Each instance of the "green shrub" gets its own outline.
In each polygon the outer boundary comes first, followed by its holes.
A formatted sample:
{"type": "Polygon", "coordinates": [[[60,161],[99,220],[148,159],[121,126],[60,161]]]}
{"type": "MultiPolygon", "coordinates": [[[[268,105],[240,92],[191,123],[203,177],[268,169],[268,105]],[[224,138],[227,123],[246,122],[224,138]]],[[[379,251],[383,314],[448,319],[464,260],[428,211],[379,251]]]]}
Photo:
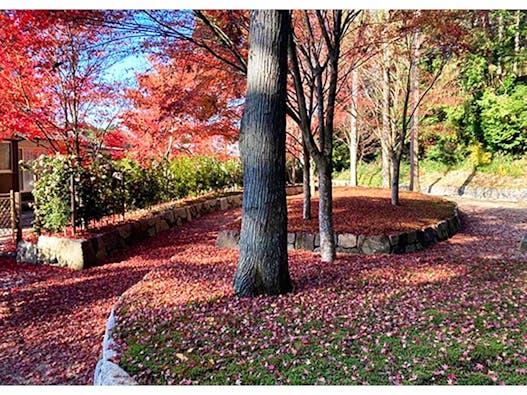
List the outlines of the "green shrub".
{"type": "Polygon", "coordinates": [[[37,231],[44,230],[58,233],[71,223],[71,181],[73,177],[75,188],[76,216],[78,226],[88,227],[90,222],[110,215],[121,214],[128,210],[144,208],[154,204],[196,195],[206,192],[241,185],[242,177],[240,160],[230,160],[225,163],[210,157],[180,157],[170,161],[154,161],[146,168],[141,166],[138,162],[128,159],[113,161],[107,157],[100,155],[84,158],[82,162],[71,156],[56,155],[41,157],[31,165],[33,172],[39,175],[33,193],[35,197],[35,227],[37,231]]]}
{"type": "Polygon", "coordinates": [[[481,116],[481,124],[485,141],[489,148],[494,152],[500,151],[508,154],[521,155],[527,153],[527,85],[520,84],[513,87],[509,95],[506,93],[498,94],[491,89],[487,90],[483,95],[482,99],[478,102],[482,109],[481,116]]]}
{"type": "Polygon", "coordinates": [[[461,144],[456,135],[447,134],[439,138],[435,145],[432,146],[428,151],[425,158],[431,161],[439,162],[449,167],[454,166],[462,160],[464,156],[464,148],[462,142],[461,144]]]}

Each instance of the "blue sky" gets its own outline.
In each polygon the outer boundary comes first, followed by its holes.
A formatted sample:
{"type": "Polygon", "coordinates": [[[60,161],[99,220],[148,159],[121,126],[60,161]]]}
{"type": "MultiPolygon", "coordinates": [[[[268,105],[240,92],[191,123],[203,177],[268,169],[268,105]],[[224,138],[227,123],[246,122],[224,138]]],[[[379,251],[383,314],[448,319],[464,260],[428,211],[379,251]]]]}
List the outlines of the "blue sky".
{"type": "Polygon", "coordinates": [[[106,71],[103,78],[107,81],[115,81],[130,85],[131,86],[136,86],[135,81],[135,74],[144,72],[150,68],[150,64],[146,58],[144,57],[142,53],[137,53],[137,54],[128,56],[116,63],[106,71]]]}

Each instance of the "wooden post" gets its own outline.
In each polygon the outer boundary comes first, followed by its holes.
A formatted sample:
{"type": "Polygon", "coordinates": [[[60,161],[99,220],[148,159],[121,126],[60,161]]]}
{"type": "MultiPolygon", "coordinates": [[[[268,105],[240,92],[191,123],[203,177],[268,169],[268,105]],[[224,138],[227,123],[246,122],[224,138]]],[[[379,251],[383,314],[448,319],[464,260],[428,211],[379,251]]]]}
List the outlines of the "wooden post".
{"type": "Polygon", "coordinates": [[[14,192],[11,188],[10,193],[10,203],[11,223],[11,228],[12,240],[14,243],[16,239],[15,234],[17,228],[16,223],[16,212],[15,197],[14,192]]]}
{"type": "Polygon", "coordinates": [[[14,195],[15,204],[16,218],[16,241],[17,243],[22,240],[22,204],[21,193],[19,192],[15,192],[14,195]]]}
{"type": "Polygon", "coordinates": [[[75,192],[75,188],[74,175],[72,174],[70,178],[70,191],[71,211],[71,218],[72,232],[74,236],[76,233],[76,205],[75,192]]]}

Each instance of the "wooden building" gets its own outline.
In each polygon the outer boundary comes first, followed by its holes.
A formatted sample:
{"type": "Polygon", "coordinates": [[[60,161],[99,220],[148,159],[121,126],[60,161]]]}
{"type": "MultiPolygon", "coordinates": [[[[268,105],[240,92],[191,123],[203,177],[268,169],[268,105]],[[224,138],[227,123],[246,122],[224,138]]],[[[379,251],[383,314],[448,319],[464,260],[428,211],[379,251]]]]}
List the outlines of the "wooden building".
{"type": "Polygon", "coordinates": [[[16,192],[22,192],[23,196],[29,196],[33,189],[33,175],[31,171],[22,169],[19,163],[21,161],[28,162],[35,159],[41,154],[46,152],[45,148],[31,141],[16,139],[7,139],[0,142],[0,193],[9,193],[10,189],[16,192]]]}

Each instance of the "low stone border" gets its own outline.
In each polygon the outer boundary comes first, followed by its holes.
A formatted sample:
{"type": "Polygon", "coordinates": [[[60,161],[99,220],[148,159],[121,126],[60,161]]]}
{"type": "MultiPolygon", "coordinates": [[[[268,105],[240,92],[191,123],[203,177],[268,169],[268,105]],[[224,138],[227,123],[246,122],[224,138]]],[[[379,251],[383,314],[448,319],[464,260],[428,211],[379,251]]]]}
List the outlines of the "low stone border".
{"type": "Polygon", "coordinates": [[[111,311],[110,315],[108,319],[103,339],[102,356],[96,366],[94,374],[94,385],[98,386],[103,385],[136,385],[138,384],[130,375],[111,360],[116,354],[113,348],[114,344],[112,333],[115,326],[115,306],[111,311]]]}
{"type": "Polygon", "coordinates": [[[185,206],[165,209],[157,212],[153,212],[138,220],[117,226],[108,232],[87,239],[74,239],[52,236],[39,236],[37,244],[24,241],[18,242],[16,261],[37,264],[50,264],[79,270],[99,264],[118,251],[165,231],[212,212],[239,207],[242,203],[242,193],[225,197],[213,199],[185,206]]]}
{"type": "MultiPolygon", "coordinates": [[[[427,194],[441,196],[463,197],[486,200],[507,201],[518,202],[527,201],[527,189],[509,189],[495,188],[479,187],[461,186],[457,187],[453,186],[446,186],[430,185],[430,186],[421,186],[421,192],[427,194]]],[[[345,180],[334,180],[332,185],[342,187],[349,186],[349,181],[345,180]]],[[[401,186],[400,190],[408,190],[408,186],[401,186]]]]}
{"type": "MultiPolygon", "coordinates": [[[[378,236],[358,235],[344,233],[335,235],[336,251],[342,253],[365,254],[396,254],[413,252],[451,237],[457,232],[460,226],[460,221],[457,206],[457,204],[454,209],[454,215],[450,218],[428,227],[419,230],[415,230],[394,235],[382,235],[378,236]]],[[[305,250],[318,252],[320,247],[320,238],[318,233],[314,234],[302,232],[288,233],[288,250],[305,250]]],[[[233,248],[238,248],[240,234],[239,230],[226,230],[218,233],[216,244],[217,247],[233,248]]]]}

